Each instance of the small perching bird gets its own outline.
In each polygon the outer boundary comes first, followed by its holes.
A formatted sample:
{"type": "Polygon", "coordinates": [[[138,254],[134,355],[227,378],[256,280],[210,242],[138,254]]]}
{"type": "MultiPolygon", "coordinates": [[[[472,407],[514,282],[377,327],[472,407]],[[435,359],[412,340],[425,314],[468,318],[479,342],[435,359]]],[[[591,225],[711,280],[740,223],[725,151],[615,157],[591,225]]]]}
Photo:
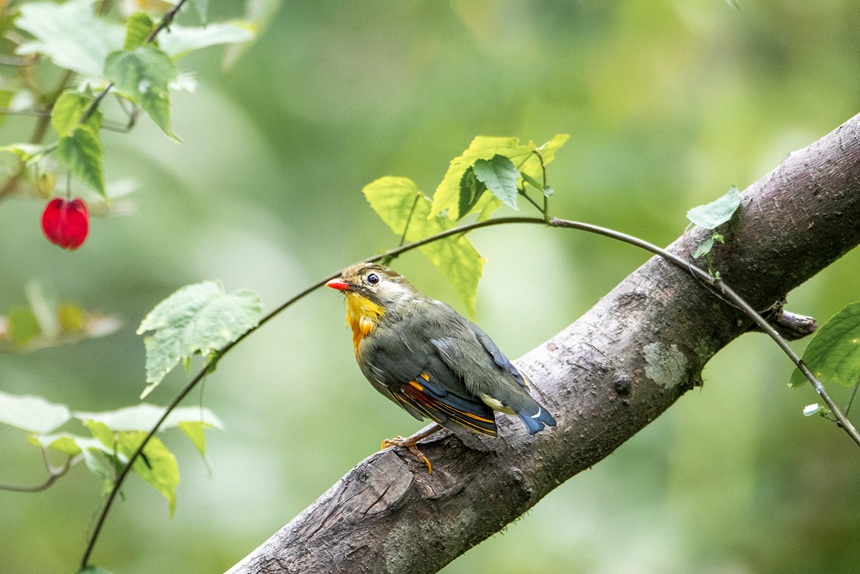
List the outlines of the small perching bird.
{"type": "MultiPolygon", "coordinates": [[[[527,383],[514,365],[508,360],[486,333],[446,304],[423,295],[403,277],[392,270],[378,264],[360,263],[345,269],[339,278],[328,281],[327,286],[345,293],[347,322],[351,328],[356,359],[363,374],[378,391],[403,408],[418,420],[429,419],[461,436],[472,432],[491,437],[497,436],[494,410],[518,416],[531,435],[557,423],[552,415],[529,395],[527,383]]],[[[401,446],[409,449],[432,470],[430,463],[415,446],[418,441],[439,430],[439,425],[407,438],[399,437],[383,441],[383,447],[401,446]]]]}

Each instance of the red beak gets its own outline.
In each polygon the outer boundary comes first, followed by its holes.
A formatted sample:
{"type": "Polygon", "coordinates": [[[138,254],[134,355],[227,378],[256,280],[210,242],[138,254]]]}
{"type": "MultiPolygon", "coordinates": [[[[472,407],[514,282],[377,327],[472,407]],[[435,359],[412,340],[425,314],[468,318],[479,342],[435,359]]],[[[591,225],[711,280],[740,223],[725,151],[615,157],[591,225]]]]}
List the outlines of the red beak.
{"type": "Polygon", "coordinates": [[[352,287],[348,283],[344,282],[341,278],[336,278],[327,282],[325,286],[341,291],[345,291],[350,289],[352,287]]]}

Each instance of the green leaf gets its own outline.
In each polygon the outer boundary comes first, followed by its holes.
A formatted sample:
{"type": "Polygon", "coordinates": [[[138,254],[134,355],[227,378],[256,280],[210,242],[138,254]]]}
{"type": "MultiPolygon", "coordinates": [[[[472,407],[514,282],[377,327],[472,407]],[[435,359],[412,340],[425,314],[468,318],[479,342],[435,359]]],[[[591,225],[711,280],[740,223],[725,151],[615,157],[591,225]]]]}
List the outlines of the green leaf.
{"type": "Polygon", "coordinates": [[[30,395],[12,395],[0,391],[0,423],[6,424],[19,429],[38,434],[45,434],[50,432],[67,422],[71,416],[68,407],[62,404],[52,403],[41,397],[30,395]]]}
{"type": "Polygon", "coordinates": [[[257,294],[250,290],[241,290],[226,294],[220,282],[209,281],[185,286],[160,303],[146,316],[137,331],[137,335],[154,330],[154,335],[145,338],[147,380],[149,384],[142,394],[142,398],[151,392],[169,371],[175,367],[183,357],[189,357],[197,353],[205,356],[233,341],[258,324],[262,314],[262,304],[257,294]]]}
{"type": "Polygon", "coordinates": [[[34,313],[30,308],[22,307],[11,309],[7,317],[7,325],[10,339],[16,346],[21,347],[25,346],[41,334],[41,329],[34,313]]]}
{"type": "Polygon", "coordinates": [[[78,92],[66,91],[60,96],[51,111],[51,124],[61,138],[70,136],[80,124],[85,112],[91,103],[91,100],[78,92]]]}
{"type": "MultiPolygon", "coordinates": [[[[402,234],[414,206],[414,212],[405,234],[406,241],[413,242],[454,227],[454,222],[446,218],[430,215],[431,203],[410,179],[397,177],[384,177],[369,184],[363,188],[363,193],[373,209],[397,236],[402,234]]],[[[476,289],[482,273],[485,260],[479,254],[465,236],[459,235],[428,244],[418,249],[433,262],[453,285],[470,315],[474,315],[476,289]]]]}
{"type": "Polygon", "coordinates": [[[126,22],[126,29],[123,50],[132,50],[144,44],[154,29],[155,25],[150,15],[145,12],[138,12],[131,15],[126,22]]]}
{"type": "Polygon", "coordinates": [[[0,152],[6,152],[16,155],[21,161],[28,162],[44,156],[48,152],[53,150],[55,146],[53,145],[30,144],[24,143],[18,143],[16,144],[11,144],[0,147],[0,152]]]}
{"type": "Polygon", "coordinates": [[[489,160],[498,155],[508,158],[519,171],[537,179],[542,178],[542,170],[540,158],[533,152],[540,150],[546,164],[553,160],[556,152],[570,137],[565,134],[558,134],[539,148],[534,143],[520,144],[518,139],[513,137],[493,137],[479,136],[475,138],[461,155],[453,159],[446,174],[434,193],[432,208],[429,215],[434,216],[445,213],[454,221],[468,214],[460,210],[460,184],[465,172],[479,160],[489,160]]]}
{"type": "MultiPolygon", "coordinates": [[[[136,459],[132,469],[161,493],[168,501],[170,516],[173,516],[176,503],[176,488],[180,481],[178,465],[175,457],[158,437],[151,437],[142,451],[146,458],[140,457],[136,459]]],[[[138,432],[132,433],[120,432],[118,438],[118,451],[124,454],[128,461],[146,436],[147,432],[138,432]]]]}
{"type": "Polygon", "coordinates": [[[463,175],[460,182],[459,205],[459,209],[458,213],[468,213],[475,206],[482,195],[487,189],[486,185],[476,177],[474,168],[470,167],[463,175]]]}
{"type": "Polygon", "coordinates": [[[231,21],[233,22],[212,23],[202,27],[188,27],[173,25],[163,33],[159,35],[159,45],[173,60],[178,59],[191,52],[207,47],[223,44],[239,44],[255,40],[255,34],[251,25],[242,21],[231,21]]]}
{"type": "Polygon", "coordinates": [[[74,456],[80,453],[95,450],[110,453],[110,449],[102,444],[99,440],[89,437],[84,437],[67,433],[58,433],[60,434],[40,435],[34,435],[29,438],[29,442],[34,445],[39,447],[46,448],[72,456],[74,456]]]}
{"type": "Polygon", "coordinates": [[[714,245],[714,236],[708,236],[699,244],[693,254],[693,258],[700,258],[704,256],[709,255],[714,245]]]}
{"type": "MultiPolygon", "coordinates": [[[[103,424],[114,431],[147,431],[151,429],[164,413],[165,407],[143,403],[141,404],[112,411],[96,412],[73,412],[73,416],[83,421],[92,421],[103,424]]],[[[221,421],[210,409],[203,407],[178,407],[171,412],[159,428],[163,430],[179,426],[184,423],[195,422],[219,429],[223,428],[221,421]]]]}
{"type": "Polygon", "coordinates": [[[17,27],[32,34],[35,39],[18,47],[17,54],[41,53],[49,57],[59,66],[95,78],[102,78],[104,61],[108,53],[121,47],[123,42],[124,30],[122,26],[108,23],[95,15],[93,7],[94,0],[72,0],[63,4],[51,2],[39,2],[25,3],[20,6],[20,15],[16,22],[17,27]]]}
{"type": "Polygon", "coordinates": [[[195,422],[186,421],[178,423],[180,430],[190,439],[201,456],[205,457],[206,452],[205,441],[205,435],[204,430],[207,426],[199,421],[195,422]]]}
{"type": "Polygon", "coordinates": [[[196,11],[201,22],[205,24],[207,21],[207,16],[208,10],[209,0],[192,0],[192,4],[194,5],[196,11]]]}
{"type": "Polygon", "coordinates": [[[75,175],[102,195],[106,197],[102,162],[104,154],[98,133],[91,130],[86,127],[78,127],[70,135],[60,139],[57,150],[59,161],[75,175]]]}
{"type": "Polygon", "coordinates": [[[480,181],[499,199],[506,205],[518,211],[517,198],[518,193],[517,184],[519,172],[511,160],[504,156],[496,154],[489,160],[478,159],[473,167],[476,178],[480,181]]]}
{"type": "Polygon", "coordinates": [[[179,139],[171,132],[169,85],[176,77],[176,69],[169,56],[155,46],[148,44],[129,50],[122,50],[111,53],[105,63],[105,72],[108,79],[114,83],[117,90],[123,95],[139,105],[150,116],[166,135],[174,139],[179,139]]]}
{"type": "Polygon", "coordinates": [[[90,430],[94,438],[100,442],[108,450],[105,452],[113,452],[116,447],[116,436],[113,430],[103,423],[95,420],[83,420],[83,425],[90,430]]]}
{"type": "Polygon", "coordinates": [[[82,453],[86,466],[90,472],[102,481],[102,489],[105,494],[111,491],[115,484],[115,479],[117,472],[115,465],[115,460],[112,454],[100,450],[90,449],[84,449],[82,453]]]}
{"type": "Polygon", "coordinates": [[[710,203],[690,209],[687,213],[687,217],[693,224],[706,229],[714,229],[729,221],[740,205],[740,198],[738,190],[734,185],[724,196],[710,203]]]}
{"type": "Polygon", "coordinates": [[[99,135],[102,123],[101,111],[95,110],[83,121],[84,115],[93,101],[82,94],[69,90],[59,97],[52,111],[51,122],[60,137],[58,148],[59,159],[71,172],[104,196],[105,192],[102,162],[104,154],[99,135]]]}
{"type": "MultiPolygon", "coordinates": [[[[840,311],[816,332],[803,353],[802,361],[816,378],[825,385],[835,383],[847,387],[853,387],[860,378],[860,303],[853,303],[840,311]]],[[[793,389],[802,385],[807,380],[799,369],[794,369],[789,384],[793,389]]]]}
{"type": "Polygon", "coordinates": [[[79,570],[78,574],[114,574],[113,572],[98,566],[90,565],[80,570],[79,570]]]}

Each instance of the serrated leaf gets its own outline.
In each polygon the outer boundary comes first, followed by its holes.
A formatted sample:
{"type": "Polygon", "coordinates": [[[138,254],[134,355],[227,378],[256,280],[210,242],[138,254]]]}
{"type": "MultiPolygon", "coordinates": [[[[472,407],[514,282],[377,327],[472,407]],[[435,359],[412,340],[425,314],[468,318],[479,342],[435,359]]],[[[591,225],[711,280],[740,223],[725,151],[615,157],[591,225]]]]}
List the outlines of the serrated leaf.
{"type": "MultiPolygon", "coordinates": [[[[81,411],[72,413],[74,417],[84,421],[93,421],[103,424],[114,431],[147,431],[151,429],[164,413],[165,407],[143,403],[141,404],[112,411],[96,412],[85,412],[81,411]]],[[[203,407],[178,407],[171,412],[159,429],[164,430],[178,426],[186,422],[195,422],[204,424],[209,427],[223,428],[221,421],[210,409],[203,407]]]]}
{"type": "MultiPolygon", "coordinates": [[[[405,235],[406,240],[412,242],[454,227],[454,222],[449,219],[430,215],[431,203],[410,179],[398,177],[383,177],[363,187],[363,193],[373,209],[395,234],[402,235],[411,212],[412,217],[405,235]]],[[[433,262],[453,285],[470,315],[474,315],[476,289],[481,276],[485,260],[479,254],[465,236],[459,235],[428,244],[418,249],[433,262]]]]}
{"type": "Polygon", "coordinates": [[[155,330],[155,335],[145,337],[147,382],[149,383],[141,398],[150,393],[161,381],[165,375],[179,363],[181,359],[198,353],[205,356],[233,341],[258,324],[262,314],[262,304],[257,294],[250,290],[241,290],[226,294],[220,282],[209,281],[185,286],[157,305],[142,321],[137,334],[155,330]]]}
{"type": "Polygon", "coordinates": [[[459,209],[458,213],[467,213],[475,206],[482,195],[487,189],[486,185],[476,177],[473,167],[469,167],[463,175],[460,182],[459,205],[459,209]]]}
{"type": "Polygon", "coordinates": [[[85,127],[78,127],[69,135],[60,139],[58,144],[57,153],[59,161],[76,176],[102,195],[106,196],[105,192],[103,168],[102,164],[104,153],[98,134],[85,127]]]}
{"type": "Polygon", "coordinates": [[[41,53],[51,58],[57,65],[94,78],[102,78],[103,64],[108,53],[121,47],[123,42],[124,30],[122,26],[109,23],[95,16],[93,6],[94,0],[72,0],[63,4],[48,2],[23,3],[20,7],[20,14],[15,23],[17,27],[32,34],[36,39],[19,46],[16,52],[20,54],[41,53]]]}
{"type": "Polygon", "coordinates": [[[93,99],[80,93],[72,91],[66,91],[60,96],[52,109],[51,118],[52,125],[61,138],[71,135],[78,129],[86,129],[97,137],[102,125],[102,115],[98,109],[93,110],[84,120],[84,115],[92,104],[93,99]]]}
{"type": "MultiPolygon", "coordinates": [[[[170,515],[172,517],[174,513],[176,502],[176,489],[180,480],[178,464],[174,455],[170,452],[159,438],[151,437],[144,448],[143,453],[146,458],[138,457],[131,468],[163,495],[168,502],[170,515]]],[[[146,432],[136,432],[132,433],[120,432],[118,438],[118,450],[125,455],[128,461],[146,436],[146,432]]]]}
{"type": "Polygon", "coordinates": [[[144,44],[153,30],[155,26],[151,16],[145,12],[138,12],[131,15],[127,20],[123,50],[131,50],[144,44]]]}
{"type": "Polygon", "coordinates": [[[148,44],[129,50],[122,50],[111,53],[105,63],[105,73],[108,79],[114,83],[117,90],[125,96],[138,104],[169,137],[177,139],[171,130],[169,85],[176,77],[176,67],[167,54],[155,46],[148,44]]]}
{"type": "Polygon", "coordinates": [[[504,156],[496,154],[489,160],[480,159],[475,161],[473,168],[476,178],[481,181],[501,202],[518,211],[517,202],[517,180],[519,176],[519,172],[511,160],[504,156]]]}
{"type": "Polygon", "coordinates": [[[180,58],[189,53],[207,47],[224,44],[240,44],[254,40],[255,36],[252,25],[246,22],[236,20],[231,22],[212,23],[202,27],[186,27],[175,24],[159,36],[159,44],[166,54],[175,60],[180,58]]]}
{"type": "Polygon", "coordinates": [[[697,226],[707,229],[714,229],[729,221],[740,205],[740,201],[739,190],[733,185],[729,191],[720,198],[710,203],[690,209],[687,213],[687,219],[697,226]]]}
{"type": "MultiPolygon", "coordinates": [[[[803,353],[802,361],[816,378],[825,385],[834,383],[847,387],[853,387],[860,378],[860,303],[854,303],[841,310],[816,332],[803,353]]],[[[793,389],[802,385],[807,380],[799,369],[794,369],[789,384],[793,389]]]]}
{"type": "MultiPolygon", "coordinates": [[[[565,134],[559,134],[538,148],[534,143],[520,144],[518,139],[513,137],[493,137],[479,136],[473,139],[469,146],[462,154],[451,161],[446,174],[434,193],[432,207],[429,216],[435,216],[447,212],[450,219],[456,220],[467,214],[460,210],[460,201],[459,196],[461,179],[467,170],[474,165],[477,160],[491,160],[496,154],[508,158],[520,172],[527,174],[535,179],[542,177],[541,159],[533,152],[540,149],[546,164],[553,160],[556,152],[570,137],[565,134]]],[[[485,210],[487,205],[482,205],[481,210],[485,210]]]]}
{"type": "Polygon", "coordinates": [[[38,434],[45,434],[50,432],[62,425],[70,419],[71,415],[67,406],[62,404],[52,403],[41,397],[30,395],[12,395],[0,391],[0,423],[6,424],[22,430],[38,434]]]}

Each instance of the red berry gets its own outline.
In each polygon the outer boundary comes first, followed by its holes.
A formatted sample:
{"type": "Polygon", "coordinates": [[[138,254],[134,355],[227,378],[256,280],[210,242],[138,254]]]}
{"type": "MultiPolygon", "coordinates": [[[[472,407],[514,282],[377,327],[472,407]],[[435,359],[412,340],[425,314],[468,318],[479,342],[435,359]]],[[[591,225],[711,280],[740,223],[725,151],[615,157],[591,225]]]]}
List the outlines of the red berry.
{"type": "Polygon", "coordinates": [[[78,198],[70,201],[62,198],[56,198],[48,203],[43,213],[41,223],[43,232],[50,242],[65,249],[73,250],[79,247],[87,237],[89,225],[89,216],[87,207],[84,201],[78,198]]]}

